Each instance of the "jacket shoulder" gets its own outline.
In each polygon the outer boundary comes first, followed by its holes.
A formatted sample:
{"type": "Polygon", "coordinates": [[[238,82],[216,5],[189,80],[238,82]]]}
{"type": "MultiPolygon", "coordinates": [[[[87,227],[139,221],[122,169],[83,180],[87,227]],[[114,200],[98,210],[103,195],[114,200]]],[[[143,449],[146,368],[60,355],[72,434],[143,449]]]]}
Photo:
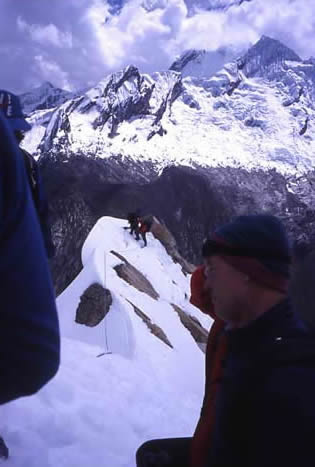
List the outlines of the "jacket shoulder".
{"type": "Polygon", "coordinates": [[[299,331],[294,335],[287,337],[279,336],[274,338],[256,357],[260,365],[270,367],[299,366],[315,366],[315,336],[308,332],[299,331]]]}

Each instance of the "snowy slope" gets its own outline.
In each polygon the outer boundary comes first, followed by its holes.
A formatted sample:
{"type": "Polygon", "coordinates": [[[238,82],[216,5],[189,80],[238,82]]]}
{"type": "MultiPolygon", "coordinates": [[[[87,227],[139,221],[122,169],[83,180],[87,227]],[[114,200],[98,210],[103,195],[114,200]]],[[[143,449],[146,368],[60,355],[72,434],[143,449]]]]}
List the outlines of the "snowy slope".
{"type": "Polygon", "coordinates": [[[208,328],[211,320],[203,315],[188,302],[189,278],[184,276],[179,265],[174,264],[160,243],[149,234],[147,248],[143,249],[123,228],[125,221],[103,217],[98,222],[87,239],[82,252],[83,271],[58,299],[58,305],[62,336],[62,365],[55,379],[36,396],[14,402],[2,408],[1,432],[11,449],[11,459],[7,462],[8,466],[57,467],[97,467],[103,465],[109,467],[135,467],[134,455],[138,446],[148,438],[191,435],[198,419],[204,383],[204,355],[190,334],[182,324],[170,304],[175,303],[208,328]],[[104,321],[93,329],[74,323],[75,312],[81,295],[87,287],[95,281],[106,286],[112,292],[113,304],[104,321]],[[120,260],[112,254],[112,250],[118,252],[147,277],[160,296],[157,301],[132,287],[118,277],[113,268],[120,260]],[[169,347],[148,331],[146,325],[134,312],[130,303],[134,304],[163,329],[174,348],[169,347]],[[112,353],[96,358],[103,351],[112,353]]]}
{"type": "Polygon", "coordinates": [[[30,115],[27,119],[32,126],[32,130],[26,133],[23,141],[22,146],[37,158],[39,157],[37,150],[43,138],[44,138],[47,126],[49,123],[53,113],[55,109],[49,109],[45,110],[39,110],[30,115]]]}
{"type": "Polygon", "coordinates": [[[196,50],[192,49],[187,51],[176,59],[169,69],[171,70],[180,72],[183,77],[192,76],[202,78],[209,78],[219,71],[228,63],[233,61],[238,56],[237,51],[232,48],[234,47],[225,48],[221,48],[216,51],[196,50]]]}
{"type": "Polygon", "coordinates": [[[23,147],[36,156],[37,149],[45,134],[47,126],[50,120],[55,108],[61,105],[65,102],[75,97],[75,93],[69,92],[59,88],[57,88],[48,82],[44,82],[41,86],[35,88],[19,96],[23,109],[24,114],[28,116],[28,120],[34,129],[30,132],[25,133],[25,138],[22,145],[23,147]]]}
{"type": "MultiPolygon", "coordinates": [[[[63,159],[79,154],[89,157],[107,158],[119,155],[140,163],[149,162],[158,171],[169,165],[182,165],[210,167],[225,166],[250,168],[275,169],[282,173],[302,173],[314,168],[315,66],[312,61],[303,62],[296,54],[278,41],[264,37],[240,59],[225,65],[220,71],[213,73],[218,65],[205,51],[190,51],[174,63],[171,70],[150,75],[141,74],[138,69],[132,66],[107,77],[95,87],[81,96],[69,100],[57,108],[49,118],[49,123],[42,124],[42,114],[24,144],[36,154],[49,154],[63,159]]],[[[36,118],[37,112],[31,118],[36,118]]]]}

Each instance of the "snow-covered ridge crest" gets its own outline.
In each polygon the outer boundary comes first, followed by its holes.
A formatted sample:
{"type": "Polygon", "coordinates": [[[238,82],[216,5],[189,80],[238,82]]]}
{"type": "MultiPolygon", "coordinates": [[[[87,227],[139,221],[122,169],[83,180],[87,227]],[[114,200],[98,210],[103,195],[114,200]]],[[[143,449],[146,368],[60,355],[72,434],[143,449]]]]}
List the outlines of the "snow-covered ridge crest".
{"type": "Polygon", "coordinates": [[[167,254],[163,246],[149,233],[147,248],[143,248],[123,228],[127,222],[120,219],[102,218],[97,222],[87,239],[82,251],[83,271],[57,300],[62,338],[62,349],[61,367],[56,377],[35,396],[21,399],[2,407],[2,434],[9,446],[13,457],[8,461],[15,467],[30,465],[36,467],[49,467],[57,465],[82,467],[103,465],[119,467],[135,467],[135,451],[142,443],[151,438],[175,436],[191,436],[198,420],[204,388],[204,355],[187,328],[182,324],[179,308],[187,317],[191,316],[208,329],[211,320],[190,304],[188,298],[189,280],[167,254]],[[95,327],[75,323],[76,312],[80,298],[88,287],[95,283],[109,289],[113,298],[110,310],[104,319],[95,327]],[[124,257],[151,282],[160,298],[155,299],[134,287],[118,276],[117,269],[124,262],[112,251],[124,257]],[[147,325],[154,324],[153,330],[162,329],[171,346],[163,341],[159,332],[152,333],[147,325]]]}
{"type": "MultiPolygon", "coordinates": [[[[82,249],[82,258],[83,270],[70,286],[66,289],[58,299],[63,335],[97,345],[104,346],[104,322],[95,328],[80,325],[75,322],[76,311],[82,294],[92,284],[97,283],[108,289],[112,295],[113,303],[108,314],[105,319],[105,327],[111,327],[111,321],[115,316],[115,307],[125,308],[125,319],[129,324],[130,304],[134,305],[147,315],[153,322],[164,330],[167,336],[170,332],[165,328],[166,320],[159,320],[159,314],[155,314],[154,309],[164,308],[166,316],[174,313],[174,305],[190,316],[199,321],[207,330],[210,322],[209,318],[197,310],[189,302],[190,291],[189,286],[190,276],[185,273],[181,265],[169,256],[164,246],[152,233],[148,234],[148,246],[144,248],[142,240],[136,241],[126,229],[127,225],[127,220],[104,217],[99,220],[90,233],[82,249]],[[124,272],[116,268],[120,265],[128,266],[124,272]]],[[[110,334],[107,343],[111,350],[132,358],[134,347],[130,347],[134,332],[128,326],[128,337],[122,347],[118,348],[115,342],[115,334],[127,332],[121,328],[110,334]],[[113,348],[108,342],[113,339],[113,348]]],[[[160,228],[164,229],[163,237],[168,235],[166,228],[160,224],[160,228]]],[[[169,336],[169,340],[173,348],[172,340],[169,336]]],[[[151,334],[152,340],[157,339],[151,334]]],[[[190,334],[191,340],[195,338],[190,334]]]]}

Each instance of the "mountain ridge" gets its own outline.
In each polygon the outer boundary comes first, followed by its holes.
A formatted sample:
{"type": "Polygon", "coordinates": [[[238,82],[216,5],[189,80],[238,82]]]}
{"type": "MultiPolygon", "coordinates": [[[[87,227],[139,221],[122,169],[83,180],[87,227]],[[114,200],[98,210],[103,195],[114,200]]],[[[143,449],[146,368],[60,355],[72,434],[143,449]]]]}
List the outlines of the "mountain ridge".
{"type": "MultiPolygon", "coordinates": [[[[243,55],[243,67],[235,60],[227,64],[218,72],[210,76],[189,76],[173,70],[143,75],[134,65],[108,76],[92,89],[65,102],[56,108],[33,112],[29,120],[35,126],[25,137],[25,144],[39,159],[52,211],[54,238],[58,245],[57,254],[52,266],[56,289],[61,292],[81,269],[79,251],[91,226],[103,215],[125,217],[129,211],[140,207],[161,219],[169,228],[176,240],[181,254],[196,265],[200,260],[200,246],[204,237],[216,226],[236,215],[264,211],[280,216],[284,221],[293,240],[299,238],[307,230],[309,240],[315,231],[313,215],[313,194],[315,140],[314,125],[314,83],[312,79],[315,65],[300,60],[284,46],[270,38],[264,38],[256,44],[256,56],[249,52],[243,55]]],[[[200,61],[200,54],[194,56],[200,61]]]]}

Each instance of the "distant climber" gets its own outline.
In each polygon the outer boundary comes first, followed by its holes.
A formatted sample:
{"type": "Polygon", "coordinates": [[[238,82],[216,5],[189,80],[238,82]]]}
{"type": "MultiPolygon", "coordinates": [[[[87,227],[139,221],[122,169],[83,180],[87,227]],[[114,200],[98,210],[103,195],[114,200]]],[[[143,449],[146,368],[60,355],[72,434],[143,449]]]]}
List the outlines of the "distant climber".
{"type": "Polygon", "coordinates": [[[144,243],[145,248],[147,245],[146,234],[151,230],[153,223],[153,216],[151,215],[147,215],[142,217],[139,219],[139,231],[144,243]]]}
{"type": "MultiPolygon", "coordinates": [[[[47,255],[51,259],[55,253],[55,249],[52,238],[50,221],[48,203],[44,190],[38,165],[34,158],[25,149],[19,148],[24,161],[24,163],[27,174],[33,200],[36,210],[42,233],[47,255]]],[[[2,112],[13,132],[19,145],[20,145],[24,138],[24,134],[31,129],[31,125],[26,121],[22,111],[20,100],[17,96],[9,92],[0,89],[0,109],[2,112]]]]}
{"type": "Polygon", "coordinates": [[[139,229],[140,211],[139,209],[135,211],[128,213],[127,218],[129,224],[130,232],[131,235],[135,234],[136,241],[140,239],[139,234],[139,229]]]}

